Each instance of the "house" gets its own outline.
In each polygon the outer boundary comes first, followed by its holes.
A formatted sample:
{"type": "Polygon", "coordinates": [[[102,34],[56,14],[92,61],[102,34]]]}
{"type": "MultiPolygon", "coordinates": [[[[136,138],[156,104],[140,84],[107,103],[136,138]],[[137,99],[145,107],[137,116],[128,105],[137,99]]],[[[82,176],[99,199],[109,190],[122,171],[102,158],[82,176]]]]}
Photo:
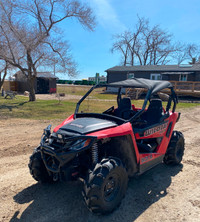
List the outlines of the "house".
{"type": "Polygon", "coordinates": [[[107,74],[107,83],[108,83],[125,80],[126,79],[134,77],[137,78],[143,78],[155,80],[159,80],[178,81],[200,81],[200,64],[189,64],[187,65],[157,65],[135,66],[117,66],[110,68],[106,70],[107,74]]]}
{"type": "MultiPolygon", "coordinates": [[[[59,79],[51,73],[49,72],[38,72],[37,75],[34,86],[35,90],[35,93],[41,94],[56,93],[56,79],[59,79]]],[[[27,81],[27,77],[20,71],[19,71],[13,76],[15,76],[15,80],[17,83],[18,92],[30,91],[29,90],[29,89],[27,81]]]]}

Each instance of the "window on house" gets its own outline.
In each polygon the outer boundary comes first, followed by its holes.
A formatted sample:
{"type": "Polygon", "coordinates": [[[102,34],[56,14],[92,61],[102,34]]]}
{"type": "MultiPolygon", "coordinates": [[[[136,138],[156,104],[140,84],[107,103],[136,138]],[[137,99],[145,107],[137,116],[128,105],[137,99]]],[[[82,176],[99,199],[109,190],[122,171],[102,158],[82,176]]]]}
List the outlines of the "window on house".
{"type": "Polygon", "coordinates": [[[151,80],[161,80],[162,78],[161,74],[151,74],[150,77],[151,80]]]}
{"type": "Polygon", "coordinates": [[[187,81],[187,74],[180,74],[179,79],[179,81],[187,81]]]}
{"type": "Polygon", "coordinates": [[[134,78],[134,73],[128,73],[128,79],[134,78]]]}

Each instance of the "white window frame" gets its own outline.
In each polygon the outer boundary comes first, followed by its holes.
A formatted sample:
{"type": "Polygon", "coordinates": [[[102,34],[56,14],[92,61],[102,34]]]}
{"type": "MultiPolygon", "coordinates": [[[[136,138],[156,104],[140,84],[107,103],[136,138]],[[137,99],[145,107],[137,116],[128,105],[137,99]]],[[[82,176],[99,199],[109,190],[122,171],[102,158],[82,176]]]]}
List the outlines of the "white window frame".
{"type": "Polygon", "coordinates": [[[127,79],[135,78],[134,77],[134,73],[128,73],[127,75],[127,79]]]}
{"type": "Polygon", "coordinates": [[[150,79],[153,80],[162,80],[162,75],[157,73],[153,73],[151,74],[150,75],[150,79]],[[154,77],[156,78],[153,78],[154,77]]]}
{"type": "Polygon", "coordinates": [[[180,74],[179,77],[179,81],[187,81],[188,75],[189,74],[180,74]]]}

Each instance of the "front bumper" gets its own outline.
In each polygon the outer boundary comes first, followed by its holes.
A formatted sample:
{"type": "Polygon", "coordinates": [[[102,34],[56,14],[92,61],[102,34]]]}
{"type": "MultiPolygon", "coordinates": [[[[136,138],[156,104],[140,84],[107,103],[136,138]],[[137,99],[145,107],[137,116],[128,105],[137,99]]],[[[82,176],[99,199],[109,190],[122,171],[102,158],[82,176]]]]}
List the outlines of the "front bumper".
{"type": "Polygon", "coordinates": [[[51,145],[48,141],[50,139],[45,135],[44,134],[41,140],[40,147],[40,149],[41,155],[45,166],[47,170],[53,173],[57,173],[61,172],[62,168],[66,168],[71,166],[70,165],[71,161],[77,156],[77,154],[91,148],[94,143],[96,142],[97,138],[98,137],[84,136],[76,136],[65,139],[62,139],[62,143],[56,143],[55,147],[53,142],[51,145]],[[70,145],[77,141],[89,141],[84,147],[77,149],[73,149],[73,146],[70,145]]]}

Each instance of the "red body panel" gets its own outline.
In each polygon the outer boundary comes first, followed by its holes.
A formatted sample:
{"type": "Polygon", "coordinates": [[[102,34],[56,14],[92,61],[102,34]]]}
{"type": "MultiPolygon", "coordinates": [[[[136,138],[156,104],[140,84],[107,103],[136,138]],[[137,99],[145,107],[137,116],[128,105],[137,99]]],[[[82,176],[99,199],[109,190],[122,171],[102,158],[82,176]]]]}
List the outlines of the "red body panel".
{"type": "Polygon", "coordinates": [[[136,142],[134,134],[133,133],[132,126],[129,122],[124,124],[123,124],[119,126],[113,128],[107,129],[92,133],[88,134],[88,136],[97,136],[98,139],[114,137],[122,136],[127,135],[131,135],[134,147],[135,147],[135,151],[136,155],[137,163],[139,163],[139,153],[136,142]]]}
{"type": "MultiPolygon", "coordinates": [[[[174,112],[176,113],[170,113],[170,116],[165,120],[163,124],[159,124],[162,126],[153,127],[145,131],[144,132],[144,136],[140,137],[139,132],[134,135],[131,123],[125,123],[119,126],[114,127],[107,129],[105,129],[91,133],[87,134],[89,136],[94,136],[98,138],[99,139],[115,137],[127,135],[130,135],[132,139],[135,150],[136,155],[137,163],[141,165],[153,160],[156,158],[161,156],[165,154],[167,148],[174,128],[176,121],[178,117],[178,113],[174,112]],[[158,138],[158,137],[162,137],[162,141],[158,147],[157,148],[155,153],[139,153],[139,152],[136,141],[137,140],[145,139],[158,138]],[[166,136],[167,130],[169,126],[170,123],[172,123],[170,132],[168,137],[166,136]]],[[[57,132],[58,129],[64,125],[74,120],[74,115],[72,115],[65,120],[64,120],[61,124],[54,128],[54,132],[57,132]]],[[[134,111],[135,110],[137,110],[134,106],[133,104],[134,111]]]]}
{"type": "Polygon", "coordinates": [[[144,137],[140,137],[137,133],[136,138],[137,139],[144,139],[155,138],[162,137],[163,138],[161,143],[160,144],[157,148],[155,153],[145,153],[140,154],[140,163],[141,165],[150,161],[165,154],[174,128],[176,121],[178,117],[178,113],[174,112],[176,113],[170,113],[170,114],[169,118],[164,121],[167,122],[167,127],[163,132],[162,129],[154,134],[144,137]],[[171,122],[172,122],[172,124],[170,132],[168,138],[166,135],[168,127],[171,122]]]}

